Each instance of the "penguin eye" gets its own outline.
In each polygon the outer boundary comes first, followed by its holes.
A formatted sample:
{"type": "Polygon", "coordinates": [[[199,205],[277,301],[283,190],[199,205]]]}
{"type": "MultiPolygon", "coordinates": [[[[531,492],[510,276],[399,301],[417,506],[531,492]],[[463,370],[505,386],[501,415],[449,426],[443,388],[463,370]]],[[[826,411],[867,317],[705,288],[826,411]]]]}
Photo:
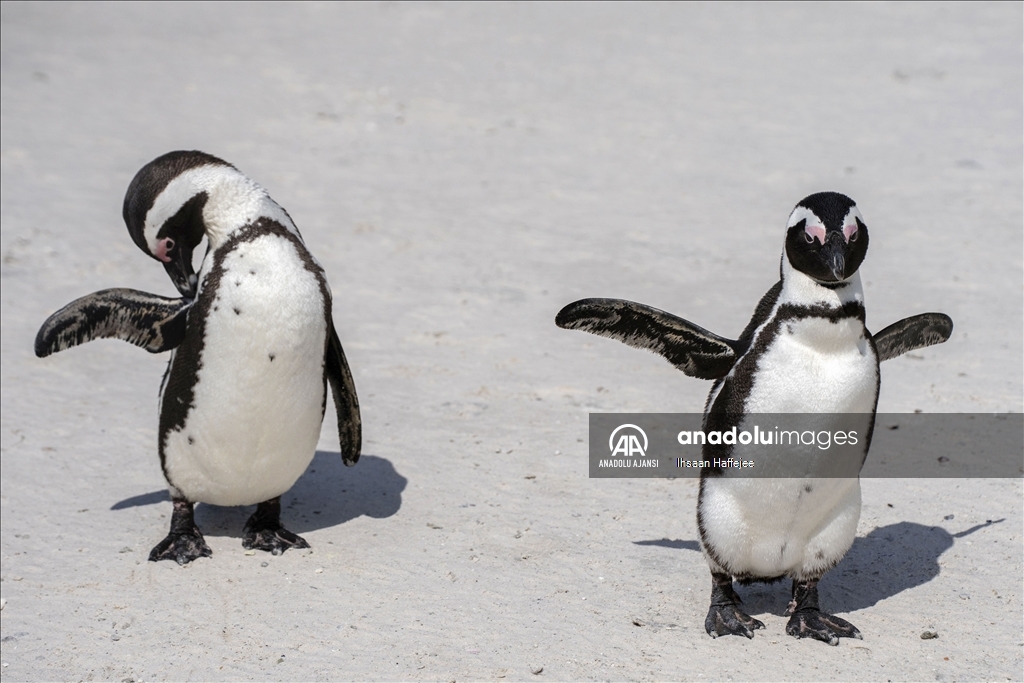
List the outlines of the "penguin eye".
{"type": "Polygon", "coordinates": [[[806,243],[810,244],[814,242],[814,237],[812,237],[809,233],[805,232],[803,234],[804,239],[806,243]]]}
{"type": "Polygon", "coordinates": [[[850,242],[854,242],[858,241],[859,231],[855,232],[854,232],[850,235],[849,240],[850,242]]]}
{"type": "Polygon", "coordinates": [[[166,252],[169,252],[173,250],[175,246],[175,244],[174,240],[170,238],[166,238],[165,241],[166,248],[166,252]]]}

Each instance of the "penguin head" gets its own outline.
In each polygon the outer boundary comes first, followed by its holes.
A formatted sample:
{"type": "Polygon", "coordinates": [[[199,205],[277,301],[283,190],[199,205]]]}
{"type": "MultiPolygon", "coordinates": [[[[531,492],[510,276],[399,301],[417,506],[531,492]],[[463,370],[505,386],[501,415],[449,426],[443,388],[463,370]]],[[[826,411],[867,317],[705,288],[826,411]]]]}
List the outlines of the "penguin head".
{"type": "Polygon", "coordinates": [[[200,181],[203,174],[193,171],[233,169],[230,164],[214,156],[197,151],[175,151],[161,156],[147,164],[135,175],[127,190],[123,206],[123,217],[132,239],[142,251],[162,263],[179,292],[185,297],[195,298],[198,280],[192,265],[192,252],[205,235],[206,229],[203,217],[203,210],[209,196],[200,181]]]}
{"type": "Polygon", "coordinates": [[[856,273],[865,257],[868,245],[868,230],[854,201],[847,196],[834,192],[822,192],[808,196],[799,202],[789,217],[785,246],[785,256],[794,269],[805,274],[824,286],[834,285],[842,282],[856,273]]]}

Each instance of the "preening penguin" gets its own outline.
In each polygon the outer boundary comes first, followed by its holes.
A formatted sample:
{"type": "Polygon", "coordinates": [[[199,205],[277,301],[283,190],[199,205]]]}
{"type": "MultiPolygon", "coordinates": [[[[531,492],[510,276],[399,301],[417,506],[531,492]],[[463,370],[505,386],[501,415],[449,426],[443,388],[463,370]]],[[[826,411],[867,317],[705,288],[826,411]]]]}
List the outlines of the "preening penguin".
{"type": "MultiPolygon", "coordinates": [[[[689,376],[715,380],[704,410],[704,429],[725,430],[742,425],[748,415],[768,413],[839,415],[863,414],[867,437],[861,443],[866,458],[878,397],[880,362],[921,347],[946,342],[952,331],[952,321],[942,313],[927,313],[904,319],[872,336],[866,329],[863,291],[858,271],[868,248],[868,230],[855,203],[844,195],[826,191],[804,198],[792,211],[787,226],[779,282],[763,296],[747,326],[737,340],[727,339],[668,313],[633,302],[608,299],[585,299],[568,305],[556,315],[557,326],[585,331],[658,353],[689,376]]],[[[836,645],[840,637],[861,637],[851,623],[819,610],[817,582],[846,555],[854,539],[861,506],[859,479],[757,478],[730,476],[719,469],[705,468],[702,472],[697,517],[702,548],[712,574],[712,597],[704,627],[711,636],[732,634],[750,637],[765,624],[744,613],[731,581],[771,581],[787,577],[793,581],[787,633],[797,637],[811,637],[836,645]]],[[[745,446],[735,445],[729,454],[742,459],[745,446]]]]}
{"type": "Polygon", "coordinates": [[[294,484],[313,458],[325,410],[328,384],[335,403],[342,457],[346,465],[355,465],[361,451],[361,421],[354,383],[332,320],[332,297],[323,269],[308,250],[289,215],[261,187],[226,162],[203,152],[167,153],[143,167],[131,182],[124,201],[123,217],[133,241],[146,253],[163,264],[183,298],[173,299],[125,289],[106,290],[78,299],[51,316],[38,332],[34,351],[41,357],[100,337],[121,338],[155,353],[173,349],[161,388],[158,453],[174,506],[169,535],[152,550],[149,560],[173,559],[181,564],[212,554],[193,518],[194,503],[259,506],[246,524],[242,546],[279,554],[290,547],[309,547],[305,540],[284,528],[280,521],[280,496],[294,484]],[[192,252],[205,236],[209,246],[197,278],[192,266],[192,252]]]}

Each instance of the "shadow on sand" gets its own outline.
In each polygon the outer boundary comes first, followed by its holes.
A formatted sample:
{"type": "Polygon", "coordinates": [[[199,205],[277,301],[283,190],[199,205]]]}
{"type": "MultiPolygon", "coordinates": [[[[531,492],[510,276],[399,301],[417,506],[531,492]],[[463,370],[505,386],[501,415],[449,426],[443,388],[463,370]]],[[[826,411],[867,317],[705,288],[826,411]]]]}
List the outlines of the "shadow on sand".
{"type": "MultiPolygon", "coordinates": [[[[866,536],[856,538],[851,548],[838,566],[824,576],[820,584],[822,608],[837,613],[847,613],[870,607],[883,600],[930,581],[940,574],[939,557],[959,539],[1005,519],[991,520],[954,534],[940,527],[902,522],[874,529],[866,536]]],[[[784,614],[790,598],[790,583],[787,579],[783,584],[756,583],[735,586],[751,615],[767,613],[784,614]]],[[[674,540],[666,539],[634,541],[636,545],[651,546],[700,551],[699,542],[694,540],[674,540]]],[[[710,576],[706,587],[710,595],[710,576]]]]}
{"type": "Polygon", "coordinates": [[[655,540],[635,541],[633,543],[640,546],[656,546],[674,549],[685,549],[700,552],[700,545],[698,541],[694,540],[688,540],[663,538],[655,540]]]}
{"type": "MultiPolygon", "coordinates": [[[[339,525],[364,515],[378,519],[392,516],[401,508],[401,496],[408,480],[399,474],[388,459],[364,454],[354,467],[345,467],[338,452],[317,451],[311,464],[291,489],[282,496],[282,522],[287,529],[299,534],[339,525]]],[[[205,535],[241,537],[244,524],[256,506],[224,507],[199,503],[196,507],[196,523],[205,535]]],[[[170,501],[167,491],[161,490],[127,498],[114,504],[110,510],[118,510],[170,501]]]]}

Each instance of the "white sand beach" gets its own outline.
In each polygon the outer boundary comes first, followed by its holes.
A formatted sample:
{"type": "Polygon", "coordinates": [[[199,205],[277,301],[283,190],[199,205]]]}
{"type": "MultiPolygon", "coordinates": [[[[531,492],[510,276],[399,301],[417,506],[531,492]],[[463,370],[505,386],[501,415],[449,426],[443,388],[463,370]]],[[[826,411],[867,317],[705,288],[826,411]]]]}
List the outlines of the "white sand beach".
{"type": "Polygon", "coordinates": [[[864,278],[868,327],[874,331],[917,312],[942,311],[955,321],[952,339],[882,365],[880,413],[995,413],[1024,411],[1024,68],[1022,4],[384,4],[102,4],[4,3],[0,8],[0,284],[0,653],[3,681],[456,680],[1021,680],[1024,669],[1024,490],[1021,479],[872,479],[863,481],[863,511],[854,548],[821,583],[822,605],[854,623],[865,637],[831,646],[785,635],[788,584],[739,588],[749,611],[767,625],[752,638],[709,638],[703,627],[712,582],[698,546],[695,480],[588,479],[588,412],[701,412],[711,383],[687,377],[657,356],[553,325],[559,308],[585,296],[643,301],[734,339],[777,277],[786,219],[795,203],[813,191],[836,190],[855,198],[871,231],[864,278]],[[125,189],[143,163],[174,149],[199,149],[226,159],[263,186],[290,214],[331,281],[337,329],[354,373],[363,415],[364,455],[355,468],[342,467],[331,406],[313,464],[284,499],[283,523],[309,541],[312,550],[246,555],[239,537],[252,508],[197,507],[196,518],[214,554],[183,567],[146,558],[166,532],[171,509],[156,450],[158,387],[168,359],[118,341],[98,341],[39,360],[32,339],[45,317],[79,296],[113,286],[177,296],[163,268],[133,245],[120,216],[125,189]]]}

